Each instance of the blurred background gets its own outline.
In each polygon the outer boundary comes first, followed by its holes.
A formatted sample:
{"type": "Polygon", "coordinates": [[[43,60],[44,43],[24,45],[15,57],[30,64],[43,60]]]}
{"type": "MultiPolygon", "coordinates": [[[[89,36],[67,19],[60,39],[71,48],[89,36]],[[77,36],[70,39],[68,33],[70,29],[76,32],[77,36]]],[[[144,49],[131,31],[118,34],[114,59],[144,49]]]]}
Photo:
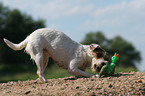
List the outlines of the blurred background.
{"type": "MultiPolygon", "coordinates": [[[[67,35],[74,40],[83,44],[88,44],[95,43],[99,44],[112,56],[117,51],[120,55],[119,62],[116,69],[116,73],[121,72],[125,72],[136,71],[145,72],[145,56],[142,54],[145,54],[144,46],[145,44],[145,17],[145,0],[110,0],[106,1],[98,0],[76,0],[78,1],[70,0],[30,0],[29,2],[25,0],[0,0],[0,82],[6,82],[11,80],[15,81],[20,80],[37,79],[36,71],[37,69],[35,63],[30,60],[30,56],[25,53],[24,50],[19,51],[15,51],[11,49],[3,42],[3,38],[6,38],[14,43],[18,43],[25,39],[30,33],[39,28],[50,28],[59,30],[63,32],[67,35]]],[[[60,69],[51,59],[45,72],[45,76],[48,80],[48,78],[59,78],[67,76],[67,70],[60,69]]],[[[86,69],[90,73],[92,73],[90,69],[86,69]]]]}

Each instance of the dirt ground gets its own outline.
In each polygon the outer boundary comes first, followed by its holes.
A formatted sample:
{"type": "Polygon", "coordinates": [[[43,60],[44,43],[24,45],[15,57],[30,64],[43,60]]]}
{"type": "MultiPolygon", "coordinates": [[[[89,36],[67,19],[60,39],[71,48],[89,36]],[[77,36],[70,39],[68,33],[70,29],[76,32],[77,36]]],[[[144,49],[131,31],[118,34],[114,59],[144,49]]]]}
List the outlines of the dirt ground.
{"type": "Polygon", "coordinates": [[[132,72],[128,73],[119,73],[109,77],[95,78],[81,78],[75,79],[74,77],[70,77],[54,79],[49,79],[48,78],[47,83],[41,83],[35,80],[22,81],[14,82],[13,81],[6,83],[0,83],[0,96],[42,96],[96,96],[102,96],[107,95],[111,96],[117,95],[124,96],[136,95],[145,95],[145,72],[132,72]]]}

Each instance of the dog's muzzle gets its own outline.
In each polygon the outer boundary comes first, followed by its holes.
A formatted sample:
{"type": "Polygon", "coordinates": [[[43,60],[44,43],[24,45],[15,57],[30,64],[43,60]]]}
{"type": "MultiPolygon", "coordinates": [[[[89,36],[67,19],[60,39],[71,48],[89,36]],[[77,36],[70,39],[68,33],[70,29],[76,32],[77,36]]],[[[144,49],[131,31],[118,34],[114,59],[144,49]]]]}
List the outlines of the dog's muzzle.
{"type": "Polygon", "coordinates": [[[99,73],[104,65],[107,65],[107,62],[102,62],[100,66],[94,65],[96,66],[94,66],[97,72],[99,73]]]}

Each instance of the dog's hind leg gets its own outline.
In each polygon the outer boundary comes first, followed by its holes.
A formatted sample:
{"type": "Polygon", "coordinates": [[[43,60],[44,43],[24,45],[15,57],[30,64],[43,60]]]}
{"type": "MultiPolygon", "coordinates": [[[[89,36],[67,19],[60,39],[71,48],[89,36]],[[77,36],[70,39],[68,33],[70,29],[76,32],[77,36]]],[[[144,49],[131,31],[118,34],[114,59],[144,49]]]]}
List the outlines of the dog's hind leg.
{"type": "Polygon", "coordinates": [[[37,70],[37,74],[39,77],[41,81],[46,82],[47,82],[45,78],[44,77],[44,73],[43,66],[44,68],[43,63],[43,52],[41,51],[36,54],[36,58],[35,61],[38,69],[37,70]]]}
{"type": "Polygon", "coordinates": [[[43,50],[43,72],[44,72],[47,66],[49,59],[49,55],[47,51],[43,50]]]}

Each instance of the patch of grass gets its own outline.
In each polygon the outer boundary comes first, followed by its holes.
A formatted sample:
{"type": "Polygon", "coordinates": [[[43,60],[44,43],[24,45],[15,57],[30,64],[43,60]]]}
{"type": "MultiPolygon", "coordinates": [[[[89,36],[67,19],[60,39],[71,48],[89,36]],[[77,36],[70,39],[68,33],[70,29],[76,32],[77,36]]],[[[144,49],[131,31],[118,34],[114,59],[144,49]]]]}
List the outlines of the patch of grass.
{"type": "MultiPolygon", "coordinates": [[[[16,66],[0,65],[0,82],[16,81],[20,80],[22,81],[30,79],[28,80],[34,80],[38,78],[37,73],[36,75],[37,70],[36,66],[26,66],[28,67],[24,66],[26,67],[22,66],[16,66]]],[[[44,75],[45,73],[45,78],[48,79],[62,78],[67,76],[71,76],[72,75],[67,75],[67,70],[60,68],[55,64],[55,65],[47,67],[45,70],[44,75]]]]}
{"type": "Polygon", "coordinates": [[[56,65],[53,66],[51,66],[51,67],[46,69],[45,76],[47,79],[56,78],[54,79],[58,78],[62,78],[67,76],[67,77],[72,75],[67,74],[67,70],[65,69],[63,69],[59,67],[56,65]]]}
{"type": "MultiPolygon", "coordinates": [[[[23,81],[30,79],[28,80],[34,80],[38,78],[37,74],[36,73],[37,70],[36,65],[32,66],[17,66],[19,65],[15,66],[3,65],[1,63],[0,68],[0,82],[16,81],[20,80],[23,81]]],[[[70,76],[72,76],[67,74],[67,70],[60,68],[55,64],[55,65],[47,67],[44,73],[45,73],[45,78],[48,79],[62,78],[68,76],[66,77],[70,76]]],[[[116,66],[115,73],[124,72],[136,71],[138,70],[132,67],[127,68],[118,66],[117,68],[116,66]]],[[[88,68],[86,71],[89,73],[94,74],[96,74],[90,70],[92,69],[90,68],[88,68]]]]}
{"type": "Polygon", "coordinates": [[[35,76],[33,72],[34,72],[35,69],[36,71],[36,67],[35,65],[32,69],[31,67],[33,66],[22,66],[21,64],[19,65],[8,65],[0,64],[0,82],[14,81],[23,80],[27,80],[27,78],[31,78],[31,79],[35,76]]]}
{"type": "Polygon", "coordinates": [[[115,70],[115,73],[124,72],[131,72],[132,71],[137,72],[138,70],[137,69],[133,67],[129,67],[117,66],[115,70]]]}

